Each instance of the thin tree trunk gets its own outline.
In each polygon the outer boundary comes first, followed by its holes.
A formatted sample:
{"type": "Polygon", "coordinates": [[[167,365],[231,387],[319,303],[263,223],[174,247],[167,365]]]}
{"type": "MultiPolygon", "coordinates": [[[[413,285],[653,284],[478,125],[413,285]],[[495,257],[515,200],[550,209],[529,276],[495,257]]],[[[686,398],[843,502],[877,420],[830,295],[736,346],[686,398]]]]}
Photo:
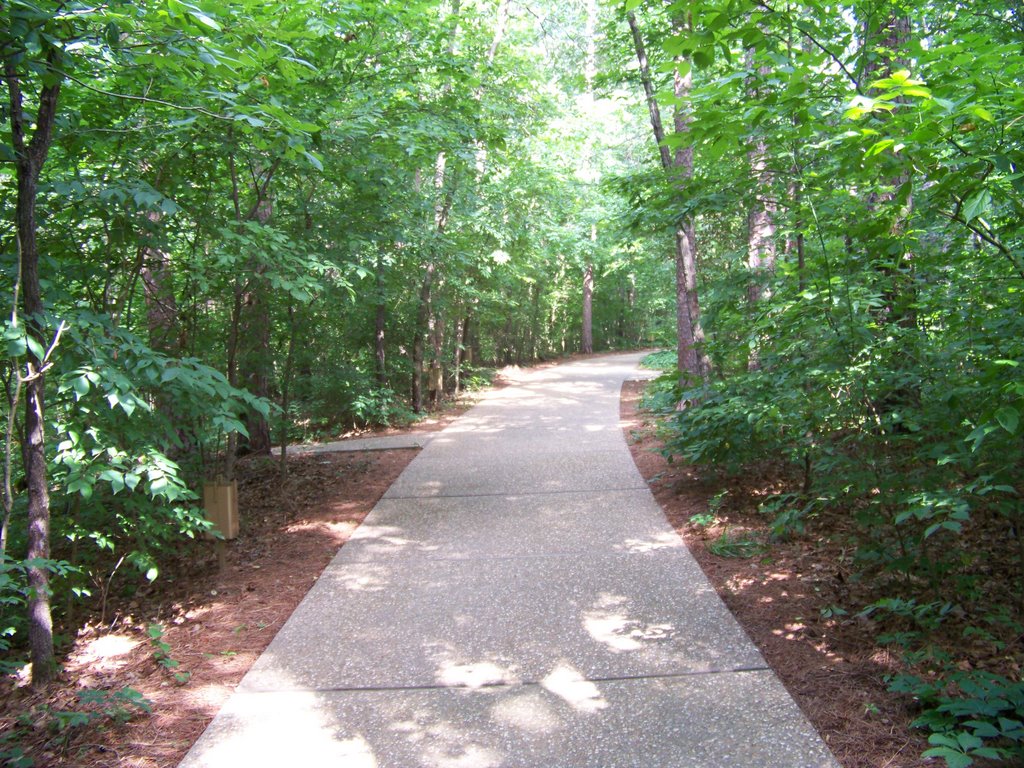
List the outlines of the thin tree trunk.
{"type": "MultiPolygon", "coordinates": [[[[241,282],[241,278],[236,276],[233,284],[232,307],[229,324],[227,350],[226,373],[229,384],[237,389],[238,383],[238,354],[243,295],[241,282]]],[[[232,431],[227,437],[223,474],[218,473],[220,480],[230,481],[234,479],[234,469],[237,457],[238,435],[237,431],[232,431]]]]}
{"type": "MultiPolygon", "coordinates": [[[[20,405],[23,382],[17,367],[12,367],[9,372],[9,377],[4,383],[8,407],[8,411],[4,433],[3,484],[3,518],[0,524],[0,561],[2,561],[7,551],[10,521],[14,506],[14,497],[12,480],[13,464],[13,446],[19,426],[17,422],[17,409],[20,405]]],[[[14,328],[18,321],[20,280],[15,285],[12,305],[11,324],[14,328]]]]}
{"type": "MultiPolygon", "coordinates": [[[[173,283],[173,275],[169,254],[159,246],[148,243],[139,248],[140,268],[138,274],[143,286],[150,348],[173,358],[181,357],[187,345],[185,327],[181,321],[173,283]]],[[[173,398],[158,392],[155,398],[155,406],[178,439],[165,447],[167,453],[173,458],[186,454],[194,448],[194,437],[188,427],[188,420],[180,415],[173,398]]],[[[156,230],[163,218],[160,212],[150,211],[144,216],[153,228],[145,237],[152,239],[156,237],[156,230]]]]}
{"type": "MultiPolygon", "coordinates": [[[[53,629],[49,593],[49,574],[44,564],[50,557],[50,514],[45,443],[45,360],[29,347],[26,353],[26,375],[24,380],[25,412],[22,453],[28,499],[28,536],[27,559],[32,563],[28,568],[28,636],[34,686],[44,686],[54,678],[56,670],[53,642],[53,629]]],[[[26,124],[20,74],[10,52],[4,60],[4,73],[9,95],[9,116],[17,182],[15,218],[24,313],[27,332],[41,350],[46,348],[40,279],[36,208],[38,181],[51,144],[62,80],[41,88],[35,115],[35,128],[30,142],[25,135],[26,124]]],[[[60,53],[52,49],[47,58],[48,69],[58,69],[60,53]]]]}
{"type": "MultiPolygon", "coordinates": [[[[271,342],[271,325],[266,283],[263,276],[266,270],[266,266],[260,265],[254,270],[253,281],[242,302],[242,324],[245,349],[240,361],[242,376],[250,393],[261,398],[269,398],[272,365],[271,342]]],[[[270,427],[267,418],[263,413],[250,409],[245,416],[248,435],[245,439],[245,445],[250,452],[261,455],[269,455],[271,447],[270,427]]],[[[265,185],[254,184],[257,200],[250,217],[262,224],[269,223],[273,213],[272,201],[266,195],[273,170],[269,170],[265,185]]]]}
{"type": "MultiPolygon", "coordinates": [[[[425,345],[424,334],[430,339],[434,353],[430,366],[430,378],[427,391],[437,392],[433,385],[439,380],[443,382],[443,371],[438,333],[438,321],[435,312],[433,291],[438,280],[436,255],[432,249],[424,269],[413,349],[413,411],[419,413],[422,409],[422,378],[425,371],[424,349],[425,345]]],[[[434,237],[439,240],[446,230],[453,198],[452,182],[446,182],[447,157],[445,151],[439,151],[435,162],[434,185],[438,195],[434,211],[434,237]]],[[[436,403],[436,394],[432,398],[436,403]]]]}
{"type": "MultiPolygon", "coordinates": [[[[689,374],[697,381],[705,381],[710,371],[710,360],[702,350],[705,338],[700,319],[700,308],[697,284],[697,255],[695,229],[692,217],[685,213],[680,219],[676,235],[677,271],[677,297],[685,304],[688,320],[686,327],[680,326],[677,355],[681,366],[684,360],[688,363],[681,371],[689,374]]],[[[689,134],[690,117],[687,111],[692,87],[692,68],[686,60],[678,62],[674,77],[674,93],[676,105],[673,121],[676,134],[689,134]],[[687,65],[687,70],[684,75],[679,68],[680,63],[687,65]]],[[[677,148],[673,158],[673,175],[682,197],[688,182],[692,180],[694,169],[693,144],[677,148]]]]}
{"type": "MultiPolygon", "coordinates": [[[[271,331],[266,292],[263,282],[263,269],[257,269],[254,284],[242,299],[242,337],[245,341],[244,352],[240,359],[241,377],[250,393],[261,398],[268,398],[270,394],[270,376],[271,356],[270,341],[271,331]]],[[[263,413],[250,409],[245,416],[248,435],[243,441],[249,452],[261,455],[269,455],[271,447],[269,423],[263,413]]]]}
{"type": "MultiPolygon", "coordinates": [[[[178,320],[178,308],[174,293],[168,252],[156,246],[148,244],[141,246],[141,260],[142,266],[140,273],[146,305],[150,348],[175,356],[182,346],[179,334],[181,329],[178,320]]],[[[155,228],[160,224],[162,217],[160,213],[150,211],[144,217],[155,228]]],[[[155,233],[151,232],[146,236],[153,237],[155,233]]]]}
{"type": "Polygon", "coordinates": [[[531,286],[531,313],[529,351],[530,360],[535,362],[538,358],[538,338],[540,334],[540,319],[539,315],[540,303],[540,282],[534,282],[531,286]]]}
{"type": "Polygon", "coordinates": [[[455,325],[455,340],[453,382],[453,391],[456,398],[460,394],[461,388],[461,376],[464,348],[464,336],[465,326],[456,316],[455,325]]]}
{"type": "Polygon", "coordinates": [[[387,313],[386,295],[384,283],[384,269],[382,257],[378,252],[375,268],[376,293],[375,330],[375,359],[377,384],[382,388],[387,386],[386,349],[385,340],[387,313]]]}
{"type": "MultiPolygon", "coordinates": [[[[710,368],[710,361],[702,351],[704,334],[700,321],[700,309],[696,277],[697,273],[696,240],[693,221],[687,214],[679,219],[675,234],[677,321],[677,364],[681,373],[694,381],[705,381],[710,368]]],[[[655,97],[643,38],[634,14],[629,12],[627,18],[632,34],[652,127],[662,165],[679,189],[680,195],[685,194],[686,183],[693,177],[693,146],[680,146],[673,155],[664,144],[665,135],[659,106],[655,97]]],[[[677,134],[688,134],[690,119],[685,107],[689,105],[692,77],[688,61],[679,60],[674,75],[673,87],[676,105],[672,126],[677,134]],[[684,75],[680,70],[680,63],[688,68],[684,75]]],[[[675,26],[680,27],[684,22],[676,21],[675,26]]]]}
{"type": "MultiPolygon", "coordinates": [[[[747,263],[749,274],[747,298],[752,311],[756,311],[757,305],[769,296],[769,289],[766,284],[766,277],[774,272],[776,255],[774,212],[775,208],[772,198],[771,187],[773,177],[768,165],[768,145],[763,135],[757,135],[751,141],[748,160],[755,185],[755,191],[747,222],[748,234],[748,254],[747,263]]],[[[760,370],[760,350],[756,341],[750,348],[747,367],[749,371],[760,370]]],[[[747,59],[749,68],[753,69],[755,65],[755,51],[749,50],[747,59]]],[[[753,100],[759,98],[757,87],[750,87],[747,95],[753,100]]],[[[756,74],[764,76],[770,74],[769,67],[760,67],[756,74]]]]}
{"type": "Polygon", "coordinates": [[[660,109],[656,99],[650,73],[648,60],[642,36],[634,13],[631,11],[627,13],[627,20],[630,27],[634,43],[635,50],[639,65],[641,78],[654,136],[663,168],[668,171],[672,166],[672,158],[670,150],[664,143],[665,135],[660,113],[660,109]]]}
{"type": "Polygon", "coordinates": [[[479,358],[478,342],[475,336],[472,332],[472,316],[468,312],[463,321],[463,331],[462,335],[464,348],[463,355],[463,359],[464,365],[469,366],[474,365],[479,358]]]}
{"type": "Polygon", "coordinates": [[[412,408],[415,413],[421,413],[423,406],[423,397],[422,388],[424,371],[425,343],[425,332],[428,326],[431,308],[432,290],[435,272],[435,265],[432,259],[425,267],[423,279],[420,289],[415,330],[415,335],[412,347],[413,375],[411,393],[412,408]]]}
{"type": "Polygon", "coordinates": [[[592,314],[593,276],[593,265],[588,263],[584,269],[583,282],[582,332],[581,345],[581,351],[585,354],[593,353],[592,314]]]}
{"type": "Polygon", "coordinates": [[[292,374],[294,366],[294,353],[297,337],[297,331],[298,327],[295,321],[294,301],[290,301],[288,307],[288,324],[289,330],[288,343],[285,363],[282,375],[282,394],[281,403],[282,413],[280,429],[280,456],[279,473],[282,479],[287,477],[287,451],[289,439],[288,433],[290,422],[289,414],[292,374]]]}
{"type": "Polygon", "coordinates": [[[443,317],[437,312],[432,310],[429,327],[429,337],[431,341],[432,355],[430,366],[429,384],[428,389],[432,408],[437,408],[443,396],[444,386],[444,370],[442,362],[444,335],[444,328],[443,317]]]}
{"type": "MultiPolygon", "coordinates": [[[[238,386],[238,379],[245,381],[248,391],[264,399],[269,396],[270,368],[270,320],[262,277],[266,267],[253,267],[251,279],[244,283],[236,277],[233,310],[228,347],[228,377],[233,386],[238,386]]],[[[229,152],[228,159],[234,210],[237,224],[254,220],[264,224],[270,220],[273,210],[268,188],[281,161],[278,157],[263,172],[252,172],[254,203],[243,217],[240,204],[240,193],[234,154],[229,152]]],[[[258,411],[250,410],[246,415],[246,427],[249,434],[243,441],[250,452],[266,455],[270,452],[271,444],[270,429],[266,417],[258,411]]],[[[225,479],[231,480],[239,441],[237,433],[232,433],[228,439],[228,448],[225,466],[225,479]]]]}
{"type": "Polygon", "coordinates": [[[686,230],[681,227],[675,232],[676,300],[678,338],[677,351],[677,364],[679,371],[685,375],[689,374],[694,380],[688,383],[693,384],[701,377],[701,367],[699,355],[695,343],[695,333],[692,310],[688,286],[692,280],[693,269],[686,267],[694,262],[692,251],[691,241],[686,230]]]}

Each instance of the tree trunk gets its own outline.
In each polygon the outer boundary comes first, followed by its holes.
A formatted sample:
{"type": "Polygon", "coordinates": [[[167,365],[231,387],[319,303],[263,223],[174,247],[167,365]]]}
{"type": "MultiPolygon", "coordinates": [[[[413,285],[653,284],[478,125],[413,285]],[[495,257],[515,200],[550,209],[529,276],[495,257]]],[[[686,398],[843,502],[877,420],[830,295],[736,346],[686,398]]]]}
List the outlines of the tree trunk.
{"type": "MultiPolygon", "coordinates": [[[[700,319],[700,308],[697,284],[697,261],[695,228],[692,218],[688,214],[681,216],[676,234],[677,281],[677,300],[685,304],[685,310],[688,316],[686,325],[680,325],[677,354],[681,367],[684,360],[688,366],[679,368],[683,374],[688,374],[696,381],[705,381],[710,371],[710,362],[703,350],[704,334],[700,319]]],[[[674,128],[677,135],[689,133],[690,118],[687,109],[692,88],[692,67],[688,67],[686,74],[681,73],[677,65],[674,77],[674,93],[677,104],[673,119],[674,128]]],[[[673,175],[681,196],[685,194],[686,184],[692,179],[694,170],[693,145],[678,147],[673,158],[673,175]]]]}
{"type": "MultiPolygon", "coordinates": [[[[748,251],[747,266],[750,273],[747,294],[748,302],[753,312],[761,301],[770,295],[765,278],[774,272],[776,255],[774,212],[771,187],[773,177],[768,166],[768,145],[762,134],[752,138],[748,158],[751,172],[755,185],[754,197],[748,215],[748,251]]],[[[749,351],[747,367],[749,371],[760,370],[760,351],[755,340],[749,351]]],[[[748,53],[748,67],[753,69],[755,65],[755,54],[751,49],[748,53]]],[[[748,88],[748,94],[753,101],[760,97],[756,87],[748,88]]],[[[762,76],[770,74],[769,67],[760,67],[757,73],[762,76]]]]}
{"type": "Polygon", "coordinates": [[[455,325],[455,340],[453,375],[453,391],[456,398],[460,394],[461,388],[461,375],[464,352],[465,339],[464,338],[465,326],[456,316],[455,325]]]}
{"type": "Polygon", "coordinates": [[[471,315],[468,315],[464,318],[463,327],[464,363],[468,366],[474,365],[479,358],[478,346],[478,342],[472,331],[471,315]]]}
{"type": "Polygon", "coordinates": [[[431,341],[432,353],[428,389],[431,403],[431,407],[435,408],[439,405],[444,393],[444,370],[442,362],[444,339],[444,327],[443,316],[432,309],[429,325],[429,337],[431,341]]]}
{"type": "MultiPolygon", "coordinates": [[[[269,398],[272,367],[271,332],[267,288],[264,278],[266,267],[260,264],[252,270],[252,279],[247,290],[243,293],[241,305],[241,341],[243,345],[239,361],[241,379],[250,393],[261,398],[269,398]]],[[[248,434],[242,442],[248,452],[260,455],[269,455],[272,441],[267,417],[261,412],[251,409],[246,413],[246,426],[248,434]]],[[[255,202],[247,218],[266,225],[273,216],[273,201],[268,197],[268,188],[276,166],[276,161],[265,173],[265,180],[262,184],[254,183],[255,202]]]]}
{"type": "MultiPolygon", "coordinates": [[[[140,248],[139,259],[142,266],[139,273],[143,287],[150,349],[176,359],[182,356],[187,345],[185,327],[181,320],[174,290],[173,277],[169,254],[157,245],[147,243],[140,248]]],[[[173,458],[186,454],[194,448],[195,442],[188,420],[180,415],[172,398],[159,391],[155,397],[155,406],[177,439],[164,446],[166,453],[173,458]]],[[[145,237],[150,241],[156,237],[156,230],[163,218],[161,212],[150,211],[144,215],[151,228],[145,237]]]]}
{"type": "Polygon", "coordinates": [[[421,413],[423,406],[423,394],[422,390],[424,371],[425,345],[425,337],[428,326],[431,309],[432,290],[435,272],[435,264],[431,259],[424,268],[424,274],[420,289],[412,353],[413,373],[411,391],[411,403],[414,413],[421,413]]]}
{"type": "MultiPolygon", "coordinates": [[[[239,379],[243,380],[251,393],[264,398],[269,397],[271,362],[270,339],[270,321],[262,278],[265,267],[254,266],[248,282],[235,278],[233,304],[227,349],[228,381],[237,388],[239,379]]],[[[255,220],[264,225],[271,218],[273,210],[268,188],[281,161],[278,157],[263,171],[252,176],[254,202],[246,214],[242,214],[239,185],[234,155],[232,151],[228,156],[232,200],[237,224],[255,220]]],[[[265,415],[256,411],[246,413],[246,428],[250,435],[243,441],[250,453],[269,454],[271,446],[270,428],[265,415]]],[[[232,480],[239,439],[238,433],[229,434],[223,475],[225,480],[232,480]]]]}
{"type": "Polygon", "coordinates": [[[585,354],[593,353],[592,314],[593,276],[593,265],[588,263],[585,268],[583,278],[582,336],[581,339],[581,352],[585,354]]]}
{"type": "MultiPolygon", "coordinates": [[[[147,323],[149,335],[149,344],[152,349],[176,356],[182,347],[180,335],[181,329],[177,304],[173,288],[171,268],[168,254],[159,247],[147,244],[142,247],[142,265],[141,275],[147,312],[147,323]]],[[[163,217],[158,212],[147,212],[146,219],[155,228],[163,217]]],[[[155,234],[151,232],[147,235],[152,238],[155,234]]]]}
{"type": "Polygon", "coordinates": [[[693,281],[694,263],[691,239],[687,230],[681,226],[675,234],[676,300],[678,338],[677,351],[677,364],[679,371],[691,379],[687,383],[692,385],[701,379],[702,366],[696,343],[696,331],[693,318],[692,293],[689,288],[693,281]]]}
{"type": "MultiPolygon", "coordinates": [[[[34,686],[44,686],[54,678],[56,670],[53,642],[53,629],[49,593],[49,574],[44,565],[50,556],[50,516],[45,442],[45,369],[48,362],[29,347],[26,353],[25,410],[22,452],[28,499],[28,534],[27,559],[33,563],[28,568],[28,636],[34,686]]],[[[27,332],[39,349],[46,349],[47,343],[39,271],[36,206],[39,176],[45,163],[52,140],[61,82],[41,87],[35,117],[35,129],[30,142],[27,138],[21,80],[15,61],[9,52],[4,61],[4,73],[9,95],[9,116],[17,182],[15,220],[24,313],[27,332]]],[[[52,49],[46,58],[48,69],[58,69],[60,53],[52,49]]]]}
{"type": "MultiPolygon", "coordinates": [[[[675,236],[677,320],[677,363],[681,374],[695,382],[705,380],[710,369],[710,361],[702,351],[704,335],[700,320],[700,309],[697,285],[696,237],[692,219],[686,214],[678,221],[675,236]]],[[[652,127],[662,165],[678,188],[680,196],[684,195],[686,183],[693,177],[693,146],[679,147],[673,155],[664,144],[665,135],[659,106],[655,97],[645,47],[635,15],[630,11],[626,16],[631,30],[652,127]]],[[[686,110],[692,88],[692,69],[687,61],[682,59],[677,62],[673,85],[676,102],[673,124],[676,134],[688,134],[690,118],[686,110]],[[679,70],[679,64],[687,65],[686,75],[679,70]]],[[[673,23],[678,28],[685,24],[678,20],[673,23]]]]}
{"type": "Polygon", "coordinates": [[[293,376],[294,362],[294,355],[298,332],[298,325],[295,319],[294,300],[290,300],[288,307],[288,327],[289,331],[286,357],[282,377],[281,408],[282,412],[280,428],[280,454],[279,473],[282,479],[286,478],[288,473],[287,461],[288,437],[288,430],[290,423],[289,413],[291,401],[291,384],[293,376]]]}
{"type": "Polygon", "coordinates": [[[384,271],[382,257],[378,254],[375,267],[376,289],[375,337],[375,362],[377,383],[382,388],[387,386],[386,352],[385,339],[387,313],[386,296],[384,281],[384,271]]]}
{"type": "MultiPolygon", "coordinates": [[[[232,301],[228,332],[227,347],[226,375],[230,386],[238,388],[238,357],[243,295],[241,277],[236,276],[233,284],[232,301]]],[[[234,468],[237,456],[238,434],[235,430],[227,436],[223,472],[217,472],[218,479],[230,481],[234,479],[234,468]]]]}
{"type": "Polygon", "coordinates": [[[662,166],[666,171],[672,167],[672,158],[670,150],[664,143],[665,135],[660,113],[660,109],[656,99],[649,68],[648,59],[640,30],[634,13],[630,10],[627,14],[627,21],[630,27],[640,70],[641,79],[653,132],[661,161],[662,166]]]}
{"type": "MultiPolygon", "coordinates": [[[[901,7],[891,7],[870,17],[864,24],[864,47],[863,80],[867,81],[890,76],[901,69],[910,67],[905,55],[911,36],[911,22],[901,7]]],[[[884,311],[883,321],[906,328],[916,327],[914,286],[904,277],[912,268],[912,254],[900,251],[892,260],[878,265],[878,272],[885,277],[885,286],[882,292],[884,311]]],[[[897,191],[910,180],[906,174],[882,181],[883,191],[870,194],[867,201],[869,210],[877,215],[884,207],[896,204],[897,191]]],[[[909,194],[902,209],[892,214],[888,238],[901,239],[906,232],[913,206],[913,199],[909,194]]],[[[905,98],[899,98],[896,103],[906,103],[905,98]]],[[[892,248],[881,248],[882,252],[891,252],[892,248]]],[[[873,243],[866,246],[871,250],[875,250],[873,243]]]]}
{"type": "MultiPolygon", "coordinates": [[[[266,292],[263,282],[263,269],[257,269],[254,275],[254,284],[242,297],[242,320],[241,329],[244,350],[240,360],[241,378],[249,392],[257,397],[266,398],[270,397],[270,373],[272,356],[270,345],[271,331],[266,292]]],[[[258,411],[250,409],[245,416],[248,435],[244,440],[244,445],[249,452],[261,455],[269,455],[271,447],[270,429],[266,416],[258,411]]]]}
{"type": "Polygon", "coordinates": [[[531,286],[531,314],[529,344],[529,357],[531,362],[538,360],[538,338],[540,334],[540,321],[539,312],[540,286],[539,282],[534,282],[531,286]]]}

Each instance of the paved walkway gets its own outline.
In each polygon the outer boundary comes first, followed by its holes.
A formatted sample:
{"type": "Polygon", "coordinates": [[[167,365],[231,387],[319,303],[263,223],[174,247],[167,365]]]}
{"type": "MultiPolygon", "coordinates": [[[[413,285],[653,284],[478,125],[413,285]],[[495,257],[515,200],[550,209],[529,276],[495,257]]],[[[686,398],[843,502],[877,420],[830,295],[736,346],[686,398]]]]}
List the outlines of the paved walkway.
{"type": "Polygon", "coordinates": [[[335,768],[668,768],[838,768],[829,752],[724,606],[663,516],[632,461],[618,421],[620,384],[638,375],[638,354],[594,358],[534,372],[518,385],[494,392],[434,438],[410,464],[326,570],[183,762],[183,767],[328,766],[335,768]]]}

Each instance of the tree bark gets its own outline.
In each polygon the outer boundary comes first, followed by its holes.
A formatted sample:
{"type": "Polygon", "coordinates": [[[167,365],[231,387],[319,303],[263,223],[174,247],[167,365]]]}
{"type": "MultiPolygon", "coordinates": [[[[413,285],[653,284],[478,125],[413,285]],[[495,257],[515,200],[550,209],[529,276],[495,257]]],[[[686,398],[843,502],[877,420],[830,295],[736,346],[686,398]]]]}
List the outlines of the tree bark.
{"type": "MultiPolygon", "coordinates": [[[[28,630],[33,686],[44,686],[54,678],[56,671],[49,589],[49,575],[43,563],[50,558],[50,516],[45,441],[45,360],[30,348],[26,351],[25,401],[22,452],[28,499],[28,536],[27,559],[35,562],[28,569],[28,630]]],[[[41,87],[32,138],[28,140],[25,133],[26,123],[20,74],[12,54],[8,53],[4,61],[4,73],[9,95],[9,115],[17,181],[17,194],[15,218],[24,314],[28,335],[40,349],[46,349],[47,342],[39,270],[36,206],[39,178],[51,145],[62,81],[41,87]]],[[[54,48],[47,56],[47,69],[59,69],[59,53],[54,48]]]]}
{"type": "MultiPolygon", "coordinates": [[[[270,336],[270,322],[263,276],[267,267],[250,262],[251,278],[246,281],[236,278],[234,287],[233,306],[228,345],[228,378],[233,386],[238,386],[238,380],[244,381],[248,390],[258,397],[269,398],[271,365],[270,336]]],[[[264,225],[272,218],[273,208],[269,188],[281,160],[277,158],[262,172],[251,171],[254,200],[248,212],[243,215],[241,210],[239,185],[234,155],[232,151],[228,157],[233,202],[237,224],[255,220],[264,225]]],[[[247,437],[242,441],[249,452],[266,455],[270,453],[271,443],[270,428],[266,416],[251,409],[246,415],[247,437]]],[[[236,451],[239,444],[238,434],[229,435],[224,479],[232,479],[236,451]]]]}
{"type": "Polygon", "coordinates": [[[456,316],[455,325],[453,380],[453,392],[456,397],[460,394],[461,388],[461,382],[462,368],[464,356],[465,342],[464,335],[466,328],[465,324],[456,316]]]}
{"type": "MultiPolygon", "coordinates": [[[[704,334],[700,319],[700,307],[697,286],[697,268],[695,228],[691,217],[683,215],[677,223],[675,236],[676,291],[677,309],[677,365],[682,375],[696,381],[706,381],[711,362],[702,351],[704,334]]],[[[662,166],[683,197],[686,184],[693,176],[693,146],[680,146],[673,155],[664,143],[665,135],[659,106],[655,97],[648,61],[641,32],[634,13],[629,12],[627,18],[632,34],[653,132],[662,166]]],[[[682,59],[678,60],[672,84],[677,106],[673,118],[673,127],[677,134],[689,133],[689,116],[686,110],[692,88],[692,77],[688,61],[682,59]],[[680,70],[680,63],[688,68],[684,75],[680,70]]],[[[678,28],[684,24],[677,19],[674,23],[678,28]]]]}
{"type": "Polygon", "coordinates": [[[665,135],[660,113],[660,109],[656,99],[649,68],[649,64],[641,32],[634,13],[631,11],[627,13],[627,21],[630,27],[640,70],[640,74],[653,132],[663,168],[668,171],[672,166],[672,158],[670,150],[664,143],[665,135]]]}
{"type": "MultiPolygon", "coordinates": [[[[141,276],[147,312],[147,323],[149,334],[149,344],[152,349],[176,356],[182,347],[178,317],[178,308],[173,288],[171,268],[168,253],[157,246],[147,243],[141,247],[141,259],[142,263],[141,276]]],[[[161,213],[150,211],[145,214],[146,220],[155,228],[160,224],[162,217],[161,213]]],[[[146,237],[152,238],[155,233],[149,232],[146,237]]]]}
{"type": "MultiPolygon", "coordinates": [[[[710,361],[703,349],[705,337],[700,318],[700,306],[697,285],[697,251],[694,221],[690,215],[684,214],[680,219],[676,235],[677,277],[677,298],[682,300],[689,318],[685,326],[681,325],[677,351],[681,372],[688,374],[697,381],[706,381],[710,370],[710,361]],[[682,279],[682,292],[678,285],[682,279]],[[687,367],[681,367],[685,359],[687,367]]],[[[689,133],[690,117],[687,109],[692,89],[692,68],[688,60],[679,60],[674,73],[673,88],[676,104],[673,120],[674,132],[680,136],[689,133]],[[680,70],[679,64],[684,64],[687,68],[685,75],[680,70]]],[[[673,175],[681,196],[685,195],[686,184],[692,179],[694,170],[693,144],[678,147],[673,157],[673,175]]]]}
{"type": "Polygon", "coordinates": [[[411,392],[412,410],[416,413],[421,413],[423,406],[423,393],[422,389],[424,370],[425,346],[425,337],[428,326],[432,301],[432,290],[436,267],[432,259],[425,265],[423,278],[420,289],[414,339],[412,349],[413,372],[411,392]]]}
{"type": "MultiPolygon", "coordinates": [[[[267,293],[264,277],[266,267],[260,264],[253,272],[253,280],[242,298],[241,319],[243,350],[240,360],[241,377],[250,393],[262,398],[270,397],[270,382],[272,365],[271,340],[271,327],[267,293]]],[[[268,421],[262,412],[250,409],[246,415],[246,427],[249,435],[244,439],[244,446],[252,454],[269,455],[271,448],[271,435],[268,421]]],[[[273,214],[270,200],[264,199],[255,209],[255,218],[262,224],[267,223],[273,214]]]]}
{"type": "Polygon", "coordinates": [[[432,309],[429,324],[429,337],[431,341],[432,355],[428,385],[431,407],[435,408],[439,405],[444,393],[444,369],[442,363],[442,359],[444,339],[444,329],[443,316],[432,309]]]}
{"type": "Polygon", "coordinates": [[[593,265],[589,263],[585,266],[583,278],[582,336],[581,341],[581,352],[585,354],[593,353],[592,312],[593,282],[593,265]]]}
{"type": "Polygon", "coordinates": [[[384,269],[382,257],[378,254],[375,267],[376,297],[375,320],[375,357],[376,377],[378,385],[383,388],[388,384],[386,364],[386,350],[385,339],[387,315],[386,294],[384,282],[384,269]]]}
{"type": "Polygon", "coordinates": [[[540,319],[539,315],[540,301],[540,282],[534,282],[531,286],[531,313],[529,343],[529,358],[531,362],[538,360],[538,339],[540,335],[540,319]]]}
{"type": "Polygon", "coordinates": [[[291,385],[294,366],[294,355],[298,332],[298,325],[295,318],[294,300],[289,300],[287,313],[289,334],[284,368],[282,373],[281,396],[281,407],[282,413],[280,425],[280,451],[279,474],[282,479],[286,478],[288,473],[287,460],[287,452],[289,440],[288,434],[290,421],[289,414],[291,399],[291,385]]]}
{"type": "MultiPolygon", "coordinates": [[[[755,187],[753,199],[748,214],[747,226],[748,232],[748,252],[747,263],[749,274],[747,296],[748,302],[753,312],[761,301],[769,297],[769,289],[766,283],[766,277],[774,272],[776,257],[775,228],[774,217],[775,209],[771,188],[773,177],[768,165],[768,146],[763,134],[751,138],[748,160],[755,187]]],[[[755,340],[748,354],[748,371],[760,370],[760,350],[755,340]]],[[[752,70],[755,66],[755,56],[752,50],[748,52],[748,65],[752,70]]],[[[760,96],[756,87],[750,87],[747,94],[754,100],[760,96]]],[[[769,67],[759,67],[756,73],[763,76],[771,73],[769,67]]]]}

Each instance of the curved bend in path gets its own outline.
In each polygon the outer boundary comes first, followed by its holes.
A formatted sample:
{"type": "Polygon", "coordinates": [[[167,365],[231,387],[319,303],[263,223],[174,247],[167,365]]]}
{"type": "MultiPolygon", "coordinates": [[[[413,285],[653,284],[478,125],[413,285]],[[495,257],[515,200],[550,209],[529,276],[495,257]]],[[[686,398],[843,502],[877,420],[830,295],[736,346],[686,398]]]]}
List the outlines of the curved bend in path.
{"type": "Polygon", "coordinates": [[[621,381],[637,376],[638,353],[594,358],[529,373],[519,384],[495,392],[435,437],[406,469],[327,569],[184,761],[182,767],[329,766],[336,768],[656,768],[838,768],[831,755],[719,599],[661,512],[636,469],[618,423],[621,381]]]}

